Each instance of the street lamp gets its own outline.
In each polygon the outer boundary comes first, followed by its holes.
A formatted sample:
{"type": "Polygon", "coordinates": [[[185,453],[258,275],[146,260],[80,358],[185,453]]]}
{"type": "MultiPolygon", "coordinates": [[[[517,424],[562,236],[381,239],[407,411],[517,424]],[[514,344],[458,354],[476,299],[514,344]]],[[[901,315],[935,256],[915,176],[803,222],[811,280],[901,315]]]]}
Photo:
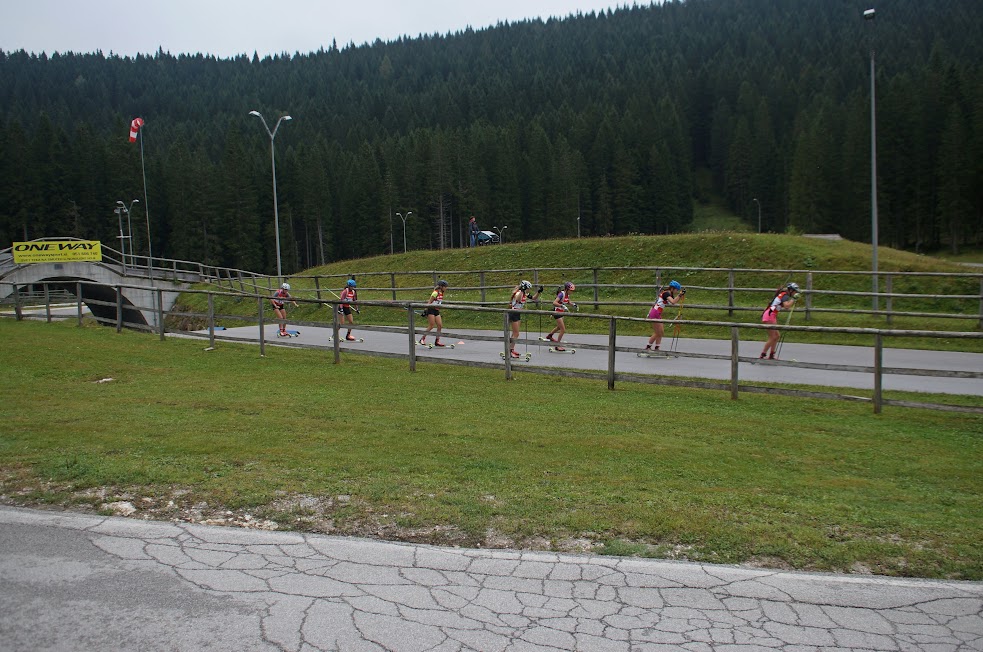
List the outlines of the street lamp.
{"type": "Polygon", "coordinates": [[[504,243],[504,230],[507,229],[507,225],[500,228],[496,226],[493,226],[493,230],[497,232],[499,236],[500,240],[499,242],[500,244],[504,243]]]}
{"type": "MultiPolygon", "coordinates": [[[[121,251],[121,258],[123,273],[125,276],[126,272],[125,238],[130,236],[124,236],[122,224],[122,213],[125,207],[120,205],[113,210],[117,214],[119,225],[119,234],[118,238],[120,241],[121,251]]],[[[122,201],[117,203],[122,204],[122,201]]]]}
{"type": "Polygon", "coordinates": [[[284,115],[280,116],[273,130],[270,130],[263,116],[258,111],[252,110],[249,114],[260,118],[270,138],[271,144],[271,156],[273,183],[274,205],[275,231],[275,238],[277,262],[277,275],[280,283],[283,279],[282,275],[280,247],[277,193],[276,184],[275,155],[274,140],[281,122],[285,120],[292,120],[291,115],[284,115]]]}
{"type": "Polygon", "coordinates": [[[404,255],[407,251],[406,242],[406,221],[412,213],[412,211],[408,211],[405,216],[401,213],[397,211],[396,215],[399,216],[402,221],[403,227],[404,252],[404,255]]]}
{"type": "Polygon", "coordinates": [[[128,237],[130,241],[130,258],[131,266],[135,268],[132,235],[131,210],[134,203],[139,203],[139,199],[133,199],[128,206],[122,201],[118,199],[117,203],[121,210],[127,214],[127,227],[128,237]]]}
{"type": "Polygon", "coordinates": [[[577,234],[578,240],[581,236],[580,225],[581,217],[578,213],[577,220],[577,234]]]}
{"type": "MultiPolygon", "coordinates": [[[[874,311],[878,311],[879,301],[878,296],[879,286],[877,273],[878,269],[877,251],[878,247],[878,221],[877,188],[876,141],[876,104],[875,73],[875,52],[873,44],[873,28],[871,28],[870,71],[870,109],[871,131],[871,211],[872,233],[872,261],[873,307],[874,311]]],[[[864,10],[863,15],[864,21],[870,21],[872,25],[875,18],[875,8],[864,10]]]]}
{"type": "Polygon", "coordinates": [[[760,201],[756,198],[751,200],[756,203],[758,208],[758,231],[759,235],[762,231],[761,222],[761,206],[760,201]]]}

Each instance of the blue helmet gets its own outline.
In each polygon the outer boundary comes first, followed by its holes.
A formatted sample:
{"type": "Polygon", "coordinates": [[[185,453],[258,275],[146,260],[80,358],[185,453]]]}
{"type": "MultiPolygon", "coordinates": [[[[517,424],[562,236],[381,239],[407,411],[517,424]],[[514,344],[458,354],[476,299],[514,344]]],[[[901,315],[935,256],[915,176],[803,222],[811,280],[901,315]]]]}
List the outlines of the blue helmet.
{"type": "Polygon", "coordinates": [[[682,286],[681,285],[678,281],[674,280],[672,280],[669,285],[669,287],[673,289],[680,290],[682,286]]]}
{"type": "Polygon", "coordinates": [[[347,281],[347,286],[351,288],[355,288],[356,286],[356,281],[353,279],[351,279],[347,281]]]}

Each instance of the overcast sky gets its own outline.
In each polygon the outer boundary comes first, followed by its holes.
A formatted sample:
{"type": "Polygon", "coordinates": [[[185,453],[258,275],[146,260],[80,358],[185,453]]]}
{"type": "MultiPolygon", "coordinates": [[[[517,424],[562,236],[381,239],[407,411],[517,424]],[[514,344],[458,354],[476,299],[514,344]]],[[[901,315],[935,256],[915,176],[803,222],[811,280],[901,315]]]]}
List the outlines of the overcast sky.
{"type": "Polygon", "coordinates": [[[626,5],[626,1],[584,0],[271,0],[149,0],[0,0],[0,49],[8,52],[22,49],[34,53],[101,51],[125,56],[156,52],[159,46],[172,54],[203,52],[225,58],[241,54],[306,53],[329,47],[334,39],[339,47],[407,36],[461,31],[469,26],[479,30],[505,20],[510,22],[535,17],[562,17],[626,5]]]}

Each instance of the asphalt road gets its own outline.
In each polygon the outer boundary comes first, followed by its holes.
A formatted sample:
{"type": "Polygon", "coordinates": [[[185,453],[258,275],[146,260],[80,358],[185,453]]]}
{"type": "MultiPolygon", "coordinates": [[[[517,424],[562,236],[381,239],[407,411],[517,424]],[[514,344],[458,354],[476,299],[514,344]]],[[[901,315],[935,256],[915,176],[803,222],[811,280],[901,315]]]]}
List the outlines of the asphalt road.
{"type": "MultiPolygon", "coordinates": [[[[632,352],[617,352],[616,358],[617,373],[656,374],[730,381],[730,341],[680,338],[677,349],[682,353],[711,354],[729,357],[723,360],[687,357],[641,358],[632,352]]],[[[739,376],[741,383],[772,382],[815,385],[873,390],[872,373],[810,369],[756,361],[763,346],[762,339],[740,342],[739,355],[755,361],[740,363],[739,376]]],[[[516,346],[517,352],[533,354],[530,361],[513,363],[518,371],[524,364],[558,368],[606,371],[608,362],[608,351],[582,348],[582,344],[607,346],[607,336],[567,333],[564,347],[578,349],[575,354],[550,353],[545,342],[527,341],[516,346]]],[[[468,361],[500,363],[504,348],[501,332],[447,329],[453,336],[445,337],[443,342],[455,344],[455,348],[433,349],[416,346],[420,358],[451,358],[468,361]],[[469,339],[476,336],[499,338],[495,341],[469,339]]],[[[983,373],[983,354],[884,348],[882,365],[886,368],[932,369],[983,373]]],[[[810,363],[874,366],[874,351],[870,347],[805,344],[788,341],[782,346],[782,360],[810,363]]],[[[885,374],[882,389],[983,396],[983,378],[945,378],[885,374]]],[[[342,342],[343,350],[362,350],[407,355],[409,348],[408,334],[359,330],[357,326],[353,334],[366,340],[360,343],[342,342]]],[[[297,346],[330,346],[331,329],[326,328],[289,326],[301,332],[296,338],[277,338],[277,326],[268,324],[264,331],[267,343],[297,346]]],[[[259,329],[256,325],[216,331],[216,340],[229,339],[258,343],[259,329]]],[[[644,347],[647,338],[636,336],[617,339],[618,347],[644,347]]],[[[663,345],[668,346],[672,338],[665,338],[663,345]]]]}
{"type": "Polygon", "coordinates": [[[0,507],[0,651],[132,650],[137,651],[394,651],[405,652],[521,651],[640,652],[677,650],[814,652],[838,650],[929,652],[983,651],[983,583],[931,581],[800,573],[666,561],[496,550],[450,549],[356,539],[116,518],[0,507]]]}

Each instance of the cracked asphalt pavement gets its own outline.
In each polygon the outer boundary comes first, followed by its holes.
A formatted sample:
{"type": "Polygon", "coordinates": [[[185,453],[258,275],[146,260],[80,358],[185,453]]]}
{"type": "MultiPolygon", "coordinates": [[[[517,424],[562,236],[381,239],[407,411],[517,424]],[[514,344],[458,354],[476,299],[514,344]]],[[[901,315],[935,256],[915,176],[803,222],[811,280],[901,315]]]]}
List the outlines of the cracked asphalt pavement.
{"type": "Polygon", "coordinates": [[[0,650],[161,650],[520,651],[778,650],[792,652],[836,650],[958,651],[983,649],[983,583],[814,574],[654,560],[536,552],[443,548],[289,532],[276,532],[0,507],[0,650]]]}

